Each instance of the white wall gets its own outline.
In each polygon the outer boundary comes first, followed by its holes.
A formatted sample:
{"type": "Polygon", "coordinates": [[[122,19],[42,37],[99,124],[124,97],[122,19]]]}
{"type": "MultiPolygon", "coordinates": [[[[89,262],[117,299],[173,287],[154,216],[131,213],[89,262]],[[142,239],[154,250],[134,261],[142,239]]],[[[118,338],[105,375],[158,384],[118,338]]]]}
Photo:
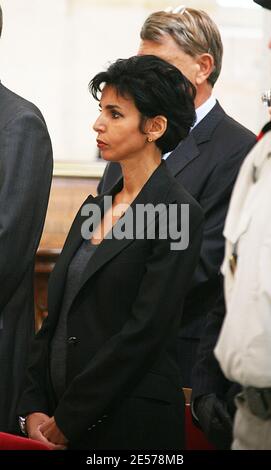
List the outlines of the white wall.
{"type": "MultiPolygon", "coordinates": [[[[88,93],[87,85],[93,75],[103,69],[108,62],[120,57],[127,57],[136,53],[138,45],[140,27],[149,12],[171,5],[178,5],[180,1],[121,0],[0,0],[4,15],[4,27],[0,47],[0,78],[5,85],[37,104],[45,116],[53,142],[55,159],[87,162],[96,157],[95,135],[91,128],[97,114],[97,105],[88,93]]],[[[216,95],[229,113],[256,132],[265,119],[265,112],[260,103],[260,95],[262,90],[269,87],[268,79],[269,75],[263,65],[263,13],[261,8],[250,9],[233,7],[228,9],[220,5],[214,0],[186,1],[186,6],[199,7],[206,10],[220,26],[225,48],[224,63],[221,77],[216,88],[216,95]]]]}

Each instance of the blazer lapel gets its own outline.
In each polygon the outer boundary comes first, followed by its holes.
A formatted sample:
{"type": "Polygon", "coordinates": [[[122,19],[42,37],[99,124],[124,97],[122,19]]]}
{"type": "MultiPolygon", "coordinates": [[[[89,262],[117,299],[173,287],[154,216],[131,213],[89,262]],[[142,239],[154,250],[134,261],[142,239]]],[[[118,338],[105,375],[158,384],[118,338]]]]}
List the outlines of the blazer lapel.
{"type": "Polygon", "coordinates": [[[100,207],[103,199],[99,196],[95,199],[91,194],[84,202],[77,214],[74,220],[69,232],[61,253],[49,280],[48,291],[49,292],[48,299],[48,309],[50,313],[50,318],[59,307],[63,297],[63,293],[65,286],[67,272],[72,258],[79,247],[83,240],[81,230],[82,225],[90,215],[82,215],[81,209],[88,204],[94,204],[100,207]]]}
{"type": "Polygon", "coordinates": [[[120,182],[119,180],[112,189],[102,195],[95,197],[91,195],[85,200],[78,212],[74,220],[60,255],[55,269],[53,272],[54,275],[61,271],[62,277],[62,282],[64,282],[70,262],[76,251],[84,239],[81,232],[82,226],[92,214],[87,208],[88,204],[94,205],[98,209],[96,215],[92,217],[92,222],[88,229],[91,231],[97,226],[104,214],[104,196],[112,196],[120,190],[122,186],[122,178],[120,182]]]}
{"type": "Polygon", "coordinates": [[[173,151],[166,160],[166,164],[173,176],[175,176],[185,168],[192,161],[199,156],[200,152],[196,143],[193,134],[192,130],[188,137],[182,141],[180,143],[173,151]]]}
{"type": "Polygon", "coordinates": [[[166,160],[166,164],[174,177],[196,158],[200,156],[200,145],[211,140],[214,130],[225,115],[225,113],[218,102],[213,108],[205,117],[190,133],[173,151],[166,160]]]}
{"type": "MultiPolygon", "coordinates": [[[[142,204],[143,205],[150,204],[157,205],[161,201],[168,203],[167,196],[170,190],[171,185],[169,180],[170,176],[167,171],[165,164],[162,162],[161,164],[152,175],[133,202],[130,207],[132,215],[133,227],[136,227],[136,205],[142,204]]],[[[107,263],[130,244],[134,242],[134,238],[124,238],[120,240],[112,237],[112,230],[105,239],[102,241],[93,255],[84,272],[78,291],[82,288],[86,281],[107,263]]],[[[104,195],[113,195],[118,192],[122,184],[122,179],[114,187],[111,191],[104,195]]],[[[116,228],[125,222],[125,219],[121,218],[116,224],[116,228]]],[[[155,216],[149,220],[149,224],[153,223],[155,216]]]]}

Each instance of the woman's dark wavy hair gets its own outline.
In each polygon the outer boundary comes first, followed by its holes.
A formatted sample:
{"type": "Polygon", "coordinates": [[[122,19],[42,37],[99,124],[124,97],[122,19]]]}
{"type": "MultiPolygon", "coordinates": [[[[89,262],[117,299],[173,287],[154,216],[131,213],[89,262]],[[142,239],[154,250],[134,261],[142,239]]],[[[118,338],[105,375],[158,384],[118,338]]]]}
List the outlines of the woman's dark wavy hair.
{"type": "Polygon", "coordinates": [[[194,87],[189,81],[176,67],[157,57],[152,55],[145,55],[141,56],[135,56],[128,59],[119,59],[115,62],[111,64],[107,70],[96,75],[94,77],[89,84],[89,89],[93,97],[99,101],[99,96],[102,91],[102,85],[112,85],[120,95],[126,97],[131,97],[142,117],[140,125],[140,130],[144,133],[144,126],[146,118],[151,118],[158,115],[162,115],[167,118],[167,128],[165,132],[156,142],[159,149],[164,153],[171,151],[187,136],[195,120],[195,115],[194,100],[196,91],[194,87]]]}

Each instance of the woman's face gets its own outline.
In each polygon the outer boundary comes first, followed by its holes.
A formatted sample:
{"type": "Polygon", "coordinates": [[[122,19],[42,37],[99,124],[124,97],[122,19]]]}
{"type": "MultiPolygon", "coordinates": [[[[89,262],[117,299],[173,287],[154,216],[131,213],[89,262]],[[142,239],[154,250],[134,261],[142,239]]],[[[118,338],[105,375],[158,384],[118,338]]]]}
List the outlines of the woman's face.
{"type": "Polygon", "coordinates": [[[100,102],[100,114],[93,126],[93,128],[97,134],[97,145],[100,150],[101,155],[105,160],[112,161],[122,161],[133,158],[137,158],[145,150],[147,137],[146,134],[142,133],[139,128],[141,116],[132,99],[118,95],[114,87],[107,84],[103,90],[100,102]]]}

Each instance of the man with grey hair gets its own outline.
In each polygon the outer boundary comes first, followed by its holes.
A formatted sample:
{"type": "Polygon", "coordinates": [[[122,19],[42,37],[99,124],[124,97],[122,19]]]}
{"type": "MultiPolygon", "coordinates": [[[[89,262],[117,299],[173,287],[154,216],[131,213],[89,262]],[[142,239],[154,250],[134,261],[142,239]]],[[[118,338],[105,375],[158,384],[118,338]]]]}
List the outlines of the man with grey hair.
{"type": "MultiPolygon", "coordinates": [[[[20,395],[23,377],[25,371],[30,340],[34,334],[34,309],[33,282],[35,255],[41,235],[46,213],[52,175],[52,151],[50,137],[43,117],[36,106],[15,94],[0,83],[0,287],[0,369],[1,373],[0,386],[0,431],[11,432],[18,432],[16,409],[18,399],[20,395]]],[[[2,11],[0,6],[0,35],[2,31],[2,11]]]]}
{"type": "MultiPolygon", "coordinates": [[[[227,210],[233,186],[242,161],[256,141],[254,135],[226,114],[213,95],[213,88],[219,76],[222,62],[223,48],[219,30],[208,14],[202,11],[182,6],[169,11],[161,11],[153,13],[147,18],[142,27],[139,54],[152,54],[160,57],[174,65],[184,73],[196,87],[195,103],[197,120],[188,137],[169,155],[164,155],[168,167],[176,178],[195,198],[203,208],[205,216],[205,226],[200,260],[185,301],[183,316],[180,320],[178,351],[182,386],[191,387],[191,372],[196,360],[197,349],[207,314],[213,309],[218,299],[223,303],[221,276],[219,275],[224,252],[223,229],[227,210]]],[[[98,187],[98,192],[105,192],[121,177],[118,163],[109,163],[98,187]]]]}

